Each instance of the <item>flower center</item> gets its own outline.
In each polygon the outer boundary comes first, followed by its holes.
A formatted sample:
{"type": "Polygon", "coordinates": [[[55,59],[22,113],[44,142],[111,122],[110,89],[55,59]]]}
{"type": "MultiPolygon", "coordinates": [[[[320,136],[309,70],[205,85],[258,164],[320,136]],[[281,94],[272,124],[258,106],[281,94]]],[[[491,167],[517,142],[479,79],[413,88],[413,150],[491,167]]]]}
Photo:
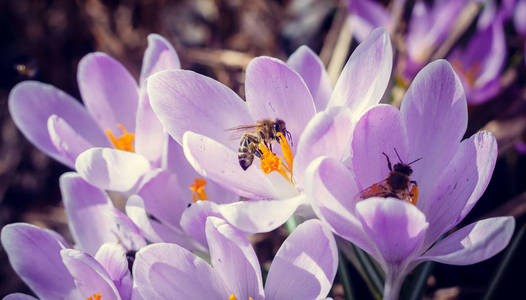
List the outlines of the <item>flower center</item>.
{"type": "Polygon", "coordinates": [[[261,142],[258,146],[262,154],[260,158],[261,164],[260,163],[261,168],[266,175],[274,171],[275,171],[281,174],[285,179],[291,183],[294,183],[292,170],[293,164],[293,158],[292,151],[288,142],[282,133],[278,132],[277,134],[282,151],[285,163],[282,162],[281,158],[276,155],[272,152],[261,142]]]}
{"type": "Polygon", "coordinates": [[[118,124],[117,126],[121,129],[123,133],[121,137],[115,138],[115,137],[109,129],[104,130],[108,136],[116,149],[117,149],[130,152],[134,152],[133,142],[135,137],[134,133],[129,133],[122,124],[118,124]]]}
{"type": "Polygon", "coordinates": [[[461,73],[470,87],[474,87],[475,85],[476,80],[479,74],[481,69],[481,65],[479,62],[475,62],[472,64],[467,68],[465,68],[459,60],[454,60],[452,63],[453,68],[459,73],[461,73]]]}
{"type": "Polygon", "coordinates": [[[194,183],[190,185],[189,189],[193,191],[192,192],[193,203],[195,203],[199,200],[203,201],[208,200],[208,197],[204,188],[207,183],[205,179],[201,178],[194,178],[194,183]]]}
{"type": "Polygon", "coordinates": [[[101,293],[97,293],[99,294],[94,294],[85,300],[101,300],[101,293]]]}
{"type": "MultiPolygon", "coordinates": [[[[237,300],[236,296],[233,294],[231,294],[228,300],[237,300]]],[[[253,298],[251,297],[249,297],[249,300],[253,300],[253,298]]]]}

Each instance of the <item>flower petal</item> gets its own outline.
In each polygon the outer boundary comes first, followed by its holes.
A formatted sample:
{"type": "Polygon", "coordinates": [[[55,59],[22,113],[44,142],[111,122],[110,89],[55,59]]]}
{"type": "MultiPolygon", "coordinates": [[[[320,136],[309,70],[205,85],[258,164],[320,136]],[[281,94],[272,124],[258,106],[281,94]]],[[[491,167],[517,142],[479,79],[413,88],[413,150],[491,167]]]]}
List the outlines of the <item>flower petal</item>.
{"type": "Polygon", "coordinates": [[[26,81],[16,85],[11,91],[9,95],[9,111],[14,122],[28,140],[41,150],[60,162],[68,166],[73,167],[69,159],[63,157],[61,153],[56,149],[51,140],[48,132],[47,123],[50,116],[54,114],[62,118],[84,138],[92,144],[102,146],[108,143],[107,139],[93,119],[79,102],[69,95],[51,85],[46,84],[34,81],[26,81]]]}
{"type": "Polygon", "coordinates": [[[257,121],[265,119],[280,119],[286,121],[286,126],[292,136],[294,145],[310,119],[314,116],[315,112],[314,100],[301,76],[290,68],[280,60],[268,57],[257,57],[251,61],[247,67],[245,83],[246,96],[248,108],[253,119],[257,121]]]}
{"type": "Polygon", "coordinates": [[[209,216],[222,217],[221,213],[219,211],[219,205],[213,202],[209,201],[198,201],[186,209],[181,218],[180,223],[181,226],[188,235],[195,241],[200,244],[203,248],[208,249],[205,229],[206,221],[209,216]]]}
{"type": "Polygon", "coordinates": [[[359,202],[356,206],[356,210],[365,230],[381,255],[382,258],[380,262],[386,270],[391,265],[397,266],[404,265],[419,249],[423,241],[428,224],[423,213],[418,210],[415,206],[405,201],[393,198],[370,198],[359,202]]]}
{"type": "Polygon", "coordinates": [[[105,190],[124,192],[128,191],[138,184],[141,177],[150,170],[150,165],[144,156],[134,153],[114,149],[104,148],[91,148],[78,156],[75,164],[75,168],[82,178],[91,184],[105,190]]]}
{"type": "Polygon", "coordinates": [[[59,252],[66,267],[75,280],[75,284],[82,296],[87,298],[94,294],[101,294],[105,300],[120,300],[121,298],[117,289],[106,271],[93,257],[79,250],[71,249],[64,249],[59,252]]]}
{"type": "Polygon", "coordinates": [[[463,88],[461,83],[448,62],[444,60],[438,60],[429,64],[418,73],[405,95],[401,107],[401,114],[406,126],[407,134],[411,149],[410,154],[411,158],[423,158],[412,166],[413,172],[412,178],[418,182],[420,194],[419,198],[425,199],[436,182],[443,170],[443,166],[453,157],[466,130],[467,122],[467,106],[463,88]]]}
{"type": "Polygon", "coordinates": [[[79,134],[63,119],[56,115],[51,115],[48,120],[47,125],[49,136],[56,149],[62,156],[62,158],[68,161],[68,166],[73,166],[78,155],[89,148],[94,147],[79,134]]]}
{"type": "Polygon", "coordinates": [[[231,190],[240,195],[250,198],[273,198],[277,193],[268,177],[256,166],[243,170],[239,165],[237,153],[214,140],[202,135],[188,131],[184,136],[183,148],[185,155],[189,162],[199,174],[214,181],[225,188],[231,190]]]}
{"type": "Polygon", "coordinates": [[[431,260],[443,263],[455,265],[467,265],[476,263],[488,259],[503,250],[508,244],[513,234],[515,223],[514,217],[497,217],[483,220],[476,222],[462,228],[440,241],[429,250],[426,254],[419,259],[424,260],[431,260]]]}
{"type": "Polygon", "coordinates": [[[269,200],[254,200],[240,201],[219,206],[219,211],[224,219],[237,228],[245,232],[254,233],[269,232],[284,224],[294,213],[299,206],[305,201],[303,195],[287,199],[269,200]]]}
{"type": "Polygon", "coordinates": [[[317,216],[329,224],[334,232],[349,241],[373,255],[375,255],[374,247],[370,243],[367,236],[363,230],[360,220],[354,214],[356,203],[359,199],[358,195],[360,190],[357,185],[353,174],[337,159],[325,157],[320,157],[313,162],[306,171],[305,180],[305,193],[312,203],[313,208],[317,216]]]}
{"type": "Polygon", "coordinates": [[[138,105],[134,144],[135,152],[144,156],[152,163],[152,165],[160,167],[163,153],[165,148],[165,144],[168,136],[159,120],[153,111],[150,105],[150,100],[144,88],[140,93],[139,103],[138,105]]]}
{"type": "Polygon", "coordinates": [[[133,285],[133,280],[130,273],[128,260],[126,251],[121,244],[106,243],[100,247],[95,256],[95,258],[101,265],[108,274],[123,299],[130,299],[133,285]]]}
{"type": "Polygon", "coordinates": [[[278,251],[270,268],[265,287],[265,293],[266,299],[273,299],[277,300],[284,299],[310,299],[314,300],[326,297],[330,291],[336,273],[338,262],[338,252],[335,240],[332,234],[328,229],[324,228],[320,221],[316,220],[309,220],[298,226],[284,242],[278,251]]]}
{"type": "Polygon", "coordinates": [[[350,155],[350,142],[352,137],[353,125],[351,111],[344,107],[334,107],[317,113],[313,119],[308,123],[298,143],[296,155],[294,158],[294,171],[296,184],[302,186],[305,172],[310,163],[316,158],[323,155],[341,160],[343,160],[350,155]]]}
{"type": "Polygon", "coordinates": [[[232,139],[230,129],[245,124],[252,124],[254,120],[250,118],[246,104],[234,92],[224,85],[210,78],[191,71],[179,70],[161,71],[148,79],[148,94],[150,98],[150,104],[166,130],[178,143],[182,144],[183,134],[187,131],[192,131],[212,138],[228,146],[232,149],[237,149],[239,141],[232,139]]]}
{"type": "Polygon", "coordinates": [[[75,287],[73,279],[62,262],[60,254],[61,249],[68,246],[61,236],[52,230],[43,229],[33,225],[24,223],[15,223],[4,226],[1,232],[1,237],[2,245],[8,255],[11,266],[15,271],[39,298],[46,299],[64,299],[75,287]]]}
{"type": "Polygon", "coordinates": [[[311,94],[315,103],[316,111],[321,111],[325,109],[332,93],[332,88],[328,74],[321,60],[308,46],[302,45],[291,55],[287,61],[288,66],[301,75],[311,94]]]}
{"type": "Polygon", "coordinates": [[[359,41],[365,40],[370,33],[376,28],[381,27],[388,29],[390,29],[392,23],[392,19],[391,15],[383,5],[374,1],[366,0],[356,0],[354,1],[350,1],[349,10],[350,16],[349,21],[353,31],[359,41]]]}
{"type": "Polygon", "coordinates": [[[137,252],[133,268],[133,279],[138,291],[144,299],[228,299],[227,291],[222,287],[222,283],[213,273],[210,265],[187,250],[175,244],[157,243],[145,247],[137,252]]]}
{"type": "Polygon", "coordinates": [[[2,299],[4,300],[38,300],[38,299],[32,296],[20,293],[12,293],[14,294],[9,294],[2,299]]]}
{"type": "Polygon", "coordinates": [[[144,54],[143,59],[140,77],[140,87],[145,88],[146,80],[149,76],[162,70],[175,69],[180,69],[180,63],[178,55],[173,47],[165,38],[158,34],[148,34],[148,46],[144,54]]]}
{"type": "Polygon", "coordinates": [[[206,224],[206,232],[207,240],[210,250],[210,260],[214,269],[223,280],[229,292],[235,294],[238,299],[247,299],[251,297],[255,300],[260,300],[264,299],[263,283],[260,266],[255,252],[247,238],[237,230],[223,220],[215,217],[208,217],[206,224]]]}
{"type": "Polygon", "coordinates": [[[117,125],[122,124],[127,130],[131,131],[135,130],[135,122],[138,103],[138,87],[136,81],[126,69],[118,61],[104,53],[96,52],[84,56],[79,63],[77,77],[80,92],[85,105],[87,109],[98,122],[102,129],[108,129],[113,133],[122,131],[117,125]]]}
{"type": "Polygon", "coordinates": [[[392,68],[393,58],[391,43],[388,32],[384,29],[380,28],[373,31],[354,51],[347,62],[340,76],[337,81],[328,106],[347,106],[358,116],[370,107],[378,103],[383,95],[389,82],[392,68]]]}

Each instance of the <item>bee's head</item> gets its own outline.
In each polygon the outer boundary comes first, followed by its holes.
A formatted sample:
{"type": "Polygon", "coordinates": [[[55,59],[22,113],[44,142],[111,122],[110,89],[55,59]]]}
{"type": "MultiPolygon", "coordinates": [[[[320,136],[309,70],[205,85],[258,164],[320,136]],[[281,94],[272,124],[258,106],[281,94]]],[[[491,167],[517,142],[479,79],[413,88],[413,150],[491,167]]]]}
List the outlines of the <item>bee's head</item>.
{"type": "Polygon", "coordinates": [[[396,163],[394,166],[394,171],[404,174],[408,176],[410,176],[411,175],[413,171],[411,167],[407,164],[401,163],[396,163]]]}
{"type": "Polygon", "coordinates": [[[284,121],[280,119],[276,119],[275,123],[274,124],[274,128],[275,132],[281,132],[288,140],[292,142],[292,139],[291,134],[286,128],[286,126],[285,121],[284,121]]]}

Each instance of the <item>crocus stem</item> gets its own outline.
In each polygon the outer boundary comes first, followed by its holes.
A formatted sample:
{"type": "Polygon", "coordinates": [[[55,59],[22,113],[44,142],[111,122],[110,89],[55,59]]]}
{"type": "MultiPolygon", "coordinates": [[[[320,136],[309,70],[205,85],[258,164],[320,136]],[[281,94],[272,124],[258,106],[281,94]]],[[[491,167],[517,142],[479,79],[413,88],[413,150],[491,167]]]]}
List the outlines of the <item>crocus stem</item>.
{"type": "Polygon", "coordinates": [[[374,263],[367,258],[367,254],[360,249],[353,245],[352,244],[352,248],[359,262],[367,277],[367,281],[371,282],[371,285],[374,290],[372,290],[373,294],[381,294],[383,284],[382,279],[378,273],[374,264],[374,263]]]}
{"type": "Polygon", "coordinates": [[[526,225],[523,225],[511,243],[506,252],[503,259],[496,272],[485,295],[484,300],[494,299],[494,294],[499,284],[517,249],[526,231],[526,225]]]}
{"type": "Polygon", "coordinates": [[[411,290],[409,291],[409,295],[408,300],[418,300],[422,298],[422,294],[428,278],[432,271],[435,263],[431,261],[427,261],[422,264],[418,270],[416,277],[411,286],[411,290]]]}
{"type": "Polygon", "coordinates": [[[340,282],[342,283],[344,290],[344,296],[346,300],[354,300],[354,294],[350,279],[350,277],[347,270],[347,265],[345,257],[341,252],[339,252],[339,256],[338,271],[340,282]]]}
{"type": "Polygon", "coordinates": [[[288,232],[291,234],[297,226],[298,225],[296,217],[293,214],[287,221],[285,225],[288,232]]]}
{"type": "Polygon", "coordinates": [[[383,300],[397,300],[399,297],[402,281],[399,276],[394,275],[393,272],[388,272],[386,275],[384,289],[383,296],[383,300]]]}

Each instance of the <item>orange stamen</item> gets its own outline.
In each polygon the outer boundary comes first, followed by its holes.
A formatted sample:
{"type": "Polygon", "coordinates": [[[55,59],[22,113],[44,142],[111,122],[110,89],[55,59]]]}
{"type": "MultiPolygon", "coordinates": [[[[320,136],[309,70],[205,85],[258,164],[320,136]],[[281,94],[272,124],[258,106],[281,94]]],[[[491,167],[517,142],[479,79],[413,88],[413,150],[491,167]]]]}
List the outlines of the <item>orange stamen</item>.
{"type": "MultiPolygon", "coordinates": [[[[233,294],[231,294],[228,300],[237,300],[236,296],[233,294]]],[[[251,297],[249,297],[249,300],[253,300],[253,298],[251,297]]]]}
{"type": "Polygon", "coordinates": [[[411,197],[410,198],[410,202],[414,205],[416,206],[418,198],[418,194],[419,194],[418,188],[416,184],[413,184],[411,189],[410,192],[411,197]]]}
{"type": "Polygon", "coordinates": [[[116,149],[117,149],[130,152],[134,152],[133,142],[135,137],[134,133],[129,133],[122,124],[118,124],[117,126],[122,130],[123,134],[123,135],[117,138],[115,138],[111,131],[109,129],[105,130],[106,133],[110,139],[116,149]]]}
{"type": "MultiPolygon", "coordinates": [[[[279,173],[288,181],[292,183],[292,173],[288,166],[282,163],[281,158],[277,156],[272,152],[262,143],[258,145],[259,149],[262,153],[260,160],[261,162],[260,166],[264,173],[268,174],[274,171],[279,173]]],[[[290,160],[292,155],[289,146],[289,153],[285,154],[286,150],[282,152],[284,153],[285,161],[290,160]]]]}
{"type": "Polygon", "coordinates": [[[208,200],[208,197],[204,188],[207,183],[205,179],[201,178],[194,178],[194,183],[189,186],[190,190],[192,190],[192,194],[193,202],[195,203],[199,200],[203,201],[208,200]]]}
{"type": "Polygon", "coordinates": [[[85,300],[101,300],[101,293],[97,293],[99,294],[94,294],[85,300]]]}

